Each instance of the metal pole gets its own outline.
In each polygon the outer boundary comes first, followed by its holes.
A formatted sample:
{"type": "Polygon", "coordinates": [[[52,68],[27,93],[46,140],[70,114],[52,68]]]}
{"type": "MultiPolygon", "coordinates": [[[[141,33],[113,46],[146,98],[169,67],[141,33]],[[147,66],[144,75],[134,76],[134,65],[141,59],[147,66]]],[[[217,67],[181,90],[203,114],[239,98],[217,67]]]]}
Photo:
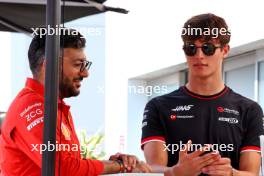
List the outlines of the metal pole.
{"type": "MultiPolygon", "coordinates": [[[[46,13],[46,29],[54,29],[55,34],[50,33],[50,35],[46,33],[46,54],[45,52],[46,60],[45,83],[45,88],[44,119],[44,125],[43,142],[48,148],[48,145],[54,145],[55,147],[56,141],[56,128],[57,118],[58,96],[58,73],[59,59],[58,61],[60,50],[60,35],[55,33],[59,27],[60,23],[61,13],[60,0],[47,0],[46,13]]],[[[47,151],[47,150],[43,152],[42,159],[42,176],[55,176],[55,171],[56,151],[47,151]]]]}

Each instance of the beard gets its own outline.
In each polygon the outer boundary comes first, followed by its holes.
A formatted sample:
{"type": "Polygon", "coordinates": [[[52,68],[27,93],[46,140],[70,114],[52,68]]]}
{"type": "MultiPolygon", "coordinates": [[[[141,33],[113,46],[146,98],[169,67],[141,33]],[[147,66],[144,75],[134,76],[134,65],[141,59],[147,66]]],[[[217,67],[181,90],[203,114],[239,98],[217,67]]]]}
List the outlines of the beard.
{"type": "Polygon", "coordinates": [[[80,89],[79,91],[80,86],[77,86],[77,87],[74,85],[75,81],[82,81],[83,79],[82,77],[76,78],[75,78],[71,80],[67,77],[62,77],[64,78],[60,79],[59,85],[59,89],[61,98],[67,98],[75,96],[78,96],[80,93],[80,89]]]}

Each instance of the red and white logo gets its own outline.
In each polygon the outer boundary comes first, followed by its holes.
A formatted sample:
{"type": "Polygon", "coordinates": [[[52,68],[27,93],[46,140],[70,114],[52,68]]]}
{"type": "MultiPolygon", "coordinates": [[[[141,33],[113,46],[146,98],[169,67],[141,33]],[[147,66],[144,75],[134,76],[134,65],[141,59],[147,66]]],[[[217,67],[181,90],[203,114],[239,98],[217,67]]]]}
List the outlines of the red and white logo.
{"type": "Polygon", "coordinates": [[[225,108],[220,106],[218,108],[217,106],[217,111],[223,113],[221,112],[230,113],[235,115],[239,115],[240,114],[239,111],[238,111],[234,109],[230,109],[225,107],[225,108]]]}
{"type": "Polygon", "coordinates": [[[224,108],[219,106],[218,108],[217,106],[217,111],[220,112],[224,112],[224,108]]]}
{"type": "Polygon", "coordinates": [[[177,116],[175,115],[171,115],[170,118],[172,120],[176,120],[177,116]]]}

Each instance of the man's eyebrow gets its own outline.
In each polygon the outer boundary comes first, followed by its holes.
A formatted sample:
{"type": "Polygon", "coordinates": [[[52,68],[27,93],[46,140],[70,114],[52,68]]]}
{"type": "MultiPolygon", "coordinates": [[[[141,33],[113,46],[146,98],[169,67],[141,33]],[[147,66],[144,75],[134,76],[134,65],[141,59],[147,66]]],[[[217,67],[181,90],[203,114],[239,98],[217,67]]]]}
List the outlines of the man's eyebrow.
{"type": "Polygon", "coordinates": [[[82,62],[88,60],[85,58],[76,58],[78,59],[74,60],[74,62],[78,61],[82,62]]]}

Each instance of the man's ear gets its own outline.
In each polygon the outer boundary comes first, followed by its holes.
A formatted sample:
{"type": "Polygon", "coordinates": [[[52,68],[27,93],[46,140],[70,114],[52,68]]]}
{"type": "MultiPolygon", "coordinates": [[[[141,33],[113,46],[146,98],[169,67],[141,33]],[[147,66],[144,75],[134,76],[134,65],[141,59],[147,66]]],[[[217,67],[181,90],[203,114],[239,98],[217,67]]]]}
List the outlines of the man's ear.
{"type": "Polygon", "coordinates": [[[40,66],[40,74],[44,74],[43,75],[45,74],[46,64],[46,59],[44,59],[40,66]]]}
{"type": "Polygon", "coordinates": [[[228,55],[230,50],[230,47],[227,43],[223,48],[224,55],[223,55],[225,59],[228,55]]]}
{"type": "Polygon", "coordinates": [[[46,66],[46,59],[45,57],[43,62],[44,63],[42,63],[45,68],[46,66]]]}

